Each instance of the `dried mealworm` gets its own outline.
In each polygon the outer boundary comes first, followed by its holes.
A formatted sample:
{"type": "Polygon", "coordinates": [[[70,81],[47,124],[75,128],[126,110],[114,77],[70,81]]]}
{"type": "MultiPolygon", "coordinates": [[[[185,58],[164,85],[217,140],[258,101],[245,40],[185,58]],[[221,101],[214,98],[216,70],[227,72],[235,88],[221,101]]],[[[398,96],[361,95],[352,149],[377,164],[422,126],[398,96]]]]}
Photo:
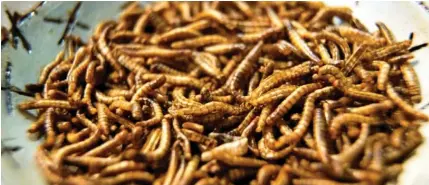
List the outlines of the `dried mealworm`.
{"type": "Polygon", "coordinates": [[[146,96],[147,93],[154,90],[155,89],[163,85],[166,81],[166,80],[165,76],[159,76],[159,77],[143,85],[139,88],[137,89],[135,94],[132,96],[131,101],[135,101],[142,97],[146,96]]]}
{"type": "Polygon", "coordinates": [[[125,130],[123,130],[110,140],[100,145],[85,153],[83,156],[92,156],[94,157],[105,154],[107,152],[113,148],[122,144],[125,142],[126,142],[126,138],[128,134],[129,133],[125,130]]]}
{"type": "Polygon", "coordinates": [[[164,118],[161,122],[162,122],[162,126],[161,139],[159,145],[159,147],[153,151],[146,153],[142,153],[143,156],[148,160],[155,161],[160,159],[164,157],[167,153],[171,144],[171,139],[172,135],[170,131],[171,129],[171,124],[169,120],[164,118]]]}
{"type": "Polygon", "coordinates": [[[247,153],[248,150],[247,145],[247,138],[243,138],[227,143],[223,144],[212,149],[208,151],[202,153],[201,158],[202,161],[209,161],[213,159],[217,155],[221,155],[224,153],[228,153],[226,154],[237,156],[241,156],[247,153]]]}
{"type": "Polygon", "coordinates": [[[124,54],[135,57],[154,57],[171,58],[183,56],[190,56],[192,52],[189,50],[184,49],[180,50],[164,49],[165,48],[154,47],[150,48],[149,48],[137,50],[123,49],[119,51],[122,52],[124,54]]]}
{"type": "MultiPolygon", "coordinates": [[[[249,76],[249,75],[254,69],[253,65],[257,62],[257,58],[258,58],[261,52],[261,48],[263,43],[264,42],[260,41],[252,48],[246,56],[241,62],[230,76],[228,79],[231,85],[230,86],[231,90],[235,90],[238,89],[240,80],[246,80],[249,76]]],[[[229,82],[227,82],[225,83],[229,83],[229,82]]]]}
{"type": "Polygon", "coordinates": [[[221,102],[215,102],[213,101],[206,104],[199,106],[188,108],[183,108],[175,110],[171,110],[170,113],[173,115],[181,116],[184,115],[196,115],[194,116],[206,115],[213,112],[221,112],[226,113],[232,115],[239,115],[249,110],[249,107],[245,105],[236,106],[228,104],[221,102]]]}
{"type": "Polygon", "coordinates": [[[370,130],[369,124],[364,124],[366,123],[362,124],[362,129],[360,134],[358,138],[348,149],[338,154],[331,157],[335,160],[337,160],[343,163],[347,163],[352,161],[353,160],[362,152],[365,145],[366,140],[368,137],[370,130]]]}
{"type": "Polygon", "coordinates": [[[53,69],[62,62],[62,61],[64,57],[64,51],[60,51],[62,52],[58,53],[54,60],[43,68],[39,78],[38,83],[45,83],[48,77],[48,75],[51,71],[53,69]]]}
{"type": "Polygon", "coordinates": [[[49,107],[66,109],[71,110],[76,109],[78,108],[74,105],[71,105],[68,101],[60,100],[52,100],[42,99],[40,100],[35,100],[24,102],[18,105],[18,108],[21,110],[36,109],[49,108],[51,108],[49,107]]]}
{"type": "Polygon", "coordinates": [[[190,122],[184,122],[182,126],[183,126],[183,128],[187,129],[192,130],[201,134],[202,133],[204,132],[204,126],[196,123],[190,122]]]}
{"type": "Polygon", "coordinates": [[[252,158],[235,156],[230,154],[224,153],[223,154],[214,156],[214,159],[216,159],[223,162],[224,163],[231,166],[250,167],[259,167],[264,165],[268,163],[267,162],[262,160],[252,158]]]}
{"type": "Polygon", "coordinates": [[[297,86],[293,85],[283,85],[279,87],[271,90],[254,99],[249,102],[254,105],[263,105],[272,103],[280,99],[285,98],[290,95],[293,91],[297,89],[297,86]]]}
{"type": "Polygon", "coordinates": [[[279,172],[281,168],[281,166],[269,164],[267,165],[265,165],[260,168],[257,174],[257,178],[258,184],[263,185],[267,185],[269,184],[271,179],[275,177],[279,172]]]}
{"type": "Polygon", "coordinates": [[[378,112],[385,111],[386,111],[393,108],[394,106],[393,102],[389,100],[386,100],[379,103],[375,103],[359,107],[351,108],[349,109],[351,113],[361,114],[366,115],[370,115],[378,112]]]}
{"type": "Polygon", "coordinates": [[[315,139],[317,151],[318,151],[322,162],[327,164],[330,160],[330,157],[328,152],[327,141],[326,132],[327,134],[327,125],[322,109],[318,108],[316,108],[314,112],[313,125],[313,131],[315,139]]]}
{"type": "Polygon", "coordinates": [[[99,127],[103,134],[104,135],[109,135],[110,131],[109,126],[110,128],[110,122],[106,113],[107,107],[106,105],[101,103],[97,103],[96,105],[98,118],[98,123],[99,127]]]}
{"type": "Polygon", "coordinates": [[[146,167],[147,166],[143,163],[139,163],[132,161],[124,161],[108,166],[101,171],[100,174],[102,176],[109,176],[129,171],[140,170],[144,170],[146,167]]]}
{"type": "Polygon", "coordinates": [[[321,62],[320,58],[315,55],[308,46],[305,42],[293,28],[289,21],[284,22],[284,23],[287,29],[289,37],[290,38],[293,45],[298,48],[303,55],[304,55],[309,59],[317,63],[319,63],[321,62]]]}
{"type": "Polygon", "coordinates": [[[109,177],[99,178],[95,180],[97,184],[104,184],[111,185],[122,184],[128,182],[137,181],[141,181],[150,183],[154,181],[155,179],[155,177],[151,174],[149,172],[135,171],[131,171],[129,172],[125,172],[112,177],[109,177]]]}
{"type": "Polygon", "coordinates": [[[220,55],[218,54],[223,54],[230,53],[238,51],[244,51],[242,50],[246,49],[246,45],[241,43],[231,43],[233,44],[227,43],[229,44],[219,44],[205,47],[204,50],[205,51],[209,53],[215,54],[220,55]]]}
{"type": "Polygon", "coordinates": [[[305,85],[299,87],[294,91],[284,100],[280,104],[267,118],[266,123],[268,125],[274,125],[275,122],[282,116],[289,111],[292,106],[303,96],[315,90],[319,89],[323,86],[322,85],[317,83],[314,83],[305,85]]]}
{"type": "Polygon", "coordinates": [[[186,137],[191,141],[203,144],[203,145],[211,147],[217,145],[217,141],[204,135],[198,133],[191,130],[185,129],[181,129],[181,130],[186,137]]]}
{"type": "Polygon", "coordinates": [[[345,65],[342,70],[342,71],[346,76],[359,64],[360,60],[360,59],[365,52],[367,48],[367,45],[363,44],[359,46],[358,47],[347,60],[346,59],[345,65]]]}
{"type": "Polygon", "coordinates": [[[403,76],[403,78],[410,94],[411,95],[411,99],[414,103],[418,103],[422,100],[421,93],[420,83],[416,72],[412,66],[412,65],[406,63],[400,65],[400,69],[403,76]]]}
{"type": "Polygon", "coordinates": [[[225,43],[229,40],[228,39],[222,36],[218,35],[204,35],[206,36],[202,36],[195,38],[188,39],[180,41],[176,41],[171,44],[171,47],[175,49],[192,48],[196,48],[205,46],[210,45],[216,44],[225,43]]]}
{"type": "Polygon", "coordinates": [[[379,118],[374,117],[370,117],[352,113],[344,113],[334,117],[330,125],[329,132],[331,136],[331,137],[335,138],[338,136],[338,132],[343,124],[356,123],[363,123],[371,125],[379,124],[381,123],[379,118]]]}
{"type": "Polygon", "coordinates": [[[402,110],[408,114],[413,116],[416,118],[423,120],[429,120],[429,117],[423,113],[415,109],[401,98],[398,93],[394,90],[391,83],[389,83],[387,84],[386,93],[391,100],[402,110]]]}
{"type": "Polygon", "coordinates": [[[161,107],[158,103],[150,99],[146,98],[144,98],[143,101],[147,103],[144,104],[148,104],[152,107],[154,114],[155,115],[151,118],[147,120],[136,122],[135,125],[138,126],[149,127],[154,125],[160,123],[164,115],[161,107]]]}
{"type": "Polygon", "coordinates": [[[60,168],[63,161],[66,156],[76,152],[80,151],[93,145],[100,139],[100,132],[101,131],[97,130],[87,139],[83,141],[69,145],[66,146],[58,150],[53,157],[53,160],[56,165],[57,170],[58,169],[60,168]]]}
{"type": "Polygon", "coordinates": [[[210,61],[216,62],[217,61],[217,57],[213,56],[212,54],[201,52],[194,52],[192,56],[193,56],[193,61],[206,73],[220,80],[224,78],[224,77],[221,71],[215,66],[210,64],[210,61]]]}
{"type": "Polygon", "coordinates": [[[272,88],[284,83],[285,82],[289,80],[303,76],[310,73],[311,72],[310,67],[311,67],[309,62],[305,62],[301,64],[292,68],[279,72],[273,74],[268,77],[260,82],[260,84],[251,94],[251,99],[253,99],[258,96],[272,89],[272,88]]]}
{"type": "Polygon", "coordinates": [[[148,74],[143,74],[141,77],[141,79],[146,81],[150,80],[154,80],[161,76],[165,76],[166,80],[166,83],[179,86],[186,86],[195,88],[199,88],[199,89],[203,87],[203,85],[201,81],[195,78],[186,76],[182,76],[163,74],[156,74],[146,73],[148,74]]]}

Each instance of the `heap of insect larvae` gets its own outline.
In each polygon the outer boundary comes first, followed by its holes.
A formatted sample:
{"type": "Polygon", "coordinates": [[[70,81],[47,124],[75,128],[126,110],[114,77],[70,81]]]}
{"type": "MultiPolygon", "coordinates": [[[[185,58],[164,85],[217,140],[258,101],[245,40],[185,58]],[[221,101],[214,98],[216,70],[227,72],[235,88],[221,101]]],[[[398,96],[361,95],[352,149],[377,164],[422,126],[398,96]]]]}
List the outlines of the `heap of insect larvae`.
{"type": "Polygon", "coordinates": [[[28,129],[28,133],[43,136],[43,143],[37,150],[35,159],[47,181],[52,184],[156,184],[160,185],[221,184],[321,184],[381,184],[396,180],[403,169],[403,163],[424,139],[418,130],[420,123],[428,120],[428,116],[413,108],[413,104],[420,102],[422,97],[418,78],[410,62],[413,58],[412,38],[398,42],[385,24],[377,22],[378,30],[370,32],[353,16],[350,7],[329,7],[320,2],[160,2],[143,5],[132,3],[124,8],[117,21],[105,21],[95,27],[92,37],[85,43],[75,36],[68,36],[64,49],[42,70],[38,83],[27,85],[27,89],[34,92],[36,98],[19,104],[21,110],[37,109],[38,118],[28,129]]]}

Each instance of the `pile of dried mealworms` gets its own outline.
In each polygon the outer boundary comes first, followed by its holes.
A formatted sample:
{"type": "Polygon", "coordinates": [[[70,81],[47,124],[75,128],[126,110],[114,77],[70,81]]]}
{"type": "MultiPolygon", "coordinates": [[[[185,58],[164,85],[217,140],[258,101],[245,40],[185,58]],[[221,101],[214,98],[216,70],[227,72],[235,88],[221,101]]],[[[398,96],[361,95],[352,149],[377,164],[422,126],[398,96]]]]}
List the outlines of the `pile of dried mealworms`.
{"type": "Polygon", "coordinates": [[[22,110],[37,109],[38,119],[27,129],[30,134],[44,136],[44,143],[37,149],[36,160],[47,180],[53,184],[124,184],[128,183],[179,184],[234,184],[382,184],[396,179],[407,157],[424,140],[418,131],[420,123],[429,117],[413,108],[413,104],[420,102],[422,97],[418,78],[409,61],[413,58],[412,38],[398,42],[385,24],[377,22],[378,30],[371,33],[355,18],[348,7],[328,7],[319,2],[161,2],[141,6],[137,3],[132,3],[123,9],[118,21],[107,21],[100,23],[87,43],[74,36],[68,37],[63,51],[42,70],[38,83],[26,85],[27,90],[34,93],[35,99],[21,103],[18,108],[22,110]]]}

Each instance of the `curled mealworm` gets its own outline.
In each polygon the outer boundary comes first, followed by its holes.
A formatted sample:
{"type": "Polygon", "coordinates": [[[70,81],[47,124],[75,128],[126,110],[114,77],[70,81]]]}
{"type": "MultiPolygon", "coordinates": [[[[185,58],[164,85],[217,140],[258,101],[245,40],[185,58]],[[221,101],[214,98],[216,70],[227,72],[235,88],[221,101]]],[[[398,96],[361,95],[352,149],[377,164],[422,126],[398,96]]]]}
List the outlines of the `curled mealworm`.
{"type": "Polygon", "coordinates": [[[349,113],[344,113],[333,118],[332,122],[331,122],[329,130],[331,137],[332,137],[336,138],[338,135],[338,131],[343,124],[354,123],[363,123],[371,125],[378,124],[380,124],[380,120],[377,118],[365,116],[357,114],[349,113]]]}
{"type": "Polygon", "coordinates": [[[150,119],[142,121],[136,122],[135,125],[138,126],[148,127],[160,123],[164,115],[161,107],[158,103],[150,99],[144,98],[143,101],[150,105],[152,107],[154,114],[154,116],[150,119]]]}
{"type": "Polygon", "coordinates": [[[119,133],[112,139],[93,149],[85,153],[83,156],[91,156],[95,157],[106,153],[106,152],[112,148],[113,148],[122,144],[126,141],[126,139],[128,132],[125,130],[124,130],[119,133]]]}
{"type": "Polygon", "coordinates": [[[100,131],[98,130],[94,132],[96,133],[91,134],[93,135],[87,139],[83,141],[66,146],[58,150],[54,157],[53,158],[54,163],[56,164],[56,168],[58,169],[60,168],[63,161],[66,156],[78,151],[80,151],[93,145],[99,140],[100,136],[100,131]]]}
{"type": "Polygon", "coordinates": [[[141,97],[144,97],[148,92],[152,91],[157,88],[161,86],[165,83],[166,79],[165,76],[159,76],[159,77],[150,82],[146,83],[136,90],[136,93],[132,96],[131,101],[135,101],[141,97]]]}
{"type": "Polygon", "coordinates": [[[151,160],[158,160],[165,156],[171,144],[171,131],[170,133],[171,124],[168,120],[164,118],[162,121],[162,128],[161,139],[159,145],[159,147],[155,150],[151,152],[146,153],[142,153],[146,159],[151,160]]]}
{"type": "Polygon", "coordinates": [[[378,112],[385,111],[386,111],[393,108],[394,106],[393,102],[389,100],[388,100],[377,103],[376,103],[363,106],[359,107],[351,108],[349,109],[351,113],[362,114],[366,115],[370,115],[378,112]]]}

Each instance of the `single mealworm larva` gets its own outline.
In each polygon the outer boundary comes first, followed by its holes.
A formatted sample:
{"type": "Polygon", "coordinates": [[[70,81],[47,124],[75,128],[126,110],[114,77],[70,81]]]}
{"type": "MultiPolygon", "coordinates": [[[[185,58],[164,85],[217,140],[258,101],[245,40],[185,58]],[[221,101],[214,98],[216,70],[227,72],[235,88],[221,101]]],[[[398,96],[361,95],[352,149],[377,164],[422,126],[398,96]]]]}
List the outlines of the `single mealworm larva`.
{"type": "Polygon", "coordinates": [[[256,98],[257,99],[250,100],[250,103],[254,105],[264,105],[268,104],[273,103],[278,100],[284,98],[288,96],[295,90],[296,90],[297,86],[293,85],[283,85],[279,87],[271,90],[267,92],[256,98]]]}
{"type": "Polygon", "coordinates": [[[126,138],[128,134],[129,133],[125,130],[123,130],[110,140],[109,140],[101,145],[100,145],[85,153],[83,156],[92,156],[94,157],[105,154],[106,153],[110,150],[111,150],[117,146],[118,146],[126,142],[126,138]]]}
{"type": "Polygon", "coordinates": [[[338,136],[338,132],[343,124],[358,123],[363,123],[371,125],[381,124],[381,120],[379,118],[366,116],[361,115],[352,113],[344,113],[334,117],[330,125],[329,132],[332,138],[336,138],[338,136]]]}
{"type": "Polygon", "coordinates": [[[95,179],[96,184],[107,184],[111,185],[122,184],[128,182],[137,181],[141,181],[150,183],[154,181],[155,179],[155,177],[151,174],[149,172],[135,171],[131,171],[129,172],[125,172],[112,177],[107,177],[95,179]]]}
{"type": "Polygon", "coordinates": [[[268,125],[274,125],[275,122],[282,116],[289,111],[289,110],[300,98],[306,94],[318,89],[319,89],[323,86],[322,85],[317,83],[314,83],[305,85],[299,87],[294,91],[284,100],[280,104],[267,118],[266,123],[268,125]]]}
{"type": "Polygon", "coordinates": [[[194,52],[192,56],[193,57],[193,61],[206,73],[220,80],[222,80],[224,77],[221,71],[216,66],[212,65],[211,66],[211,62],[217,62],[217,57],[209,53],[199,52],[194,52]]]}
{"type": "Polygon", "coordinates": [[[272,178],[276,177],[279,172],[281,168],[281,166],[277,165],[267,164],[269,165],[265,165],[260,168],[257,174],[257,178],[258,184],[263,185],[268,185],[269,183],[272,178]]]}
{"type": "Polygon", "coordinates": [[[365,52],[367,48],[367,45],[365,44],[361,44],[363,45],[359,45],[358,47],[347,60],[346,59],[345,65],[342,70],[343,74],[347,76],[359,63],[361,58],[365,52]]]}
{"type": "Polygon", "coordinates": [[[135,101],[141,97],[147,96],[145,95],[149,93],[148,92],[152,91],[161,86],[166,82],[166,80],[165,76],[159,76],[159,77],[143,85],[139,88],[137,89],[135,94],[132,96],[131,101],[135,101]]]}
{"type": "Polygon", "coordinates": [[[64,58],[64,51],[60,51],[52,62],[48,64],[43,68],[41,73],[39,77],[38,83],[42,84],[45,83],[48,77],[48,75],[55,67],[61,63],[64,58]]]}
{"type": "Polygon", "coordinates": [[[254,70],[254,66],[261,52],[262,44],[263,46],[263,41],[259,41],[249,52],[246,56],[241,62],[230,76],[227,81],[226,84],[230,84],[230,88],[233,92],[234,91],[239,89],[239,85],[241,80],[247,80],[250,76],[250,75],[254,70]]]}
{"type": "Polygon", "coordinates": [[[183,128],[187,129],[192,130],[201,134],[202,133],[204,132],[204,126],[197,123],[189,122],[184,122],[182,125],[183,128]]]}
{"type": "Polygon", "coordinates": [[[421,102],[422,97],[421,96],[421,92],[420,83],[416,72],[412,66],[412,65],[408,63],[405,63],[400,65],[400,69],[403,76],[403,78],[411,96],[411,101],[412,99],[413,103],[417,103],[421,102]]]}
{"type": "Polygon", "coordinates": [[[394,108],[394,104],[393,102],[389,100],[386,100],[379,103],[375,103],[359,107],[351,108],[348,110],[352,113],[367,115],[370,115],[379,112],[388,110],[394,108]]]}
{"type": "Polygon", "coordinates": [[[387,84],[386,92],[387,96],[402,110],[408,114],[413,116],[416,118],[427,121],[428,119],[429,121],[429,117],[423,113],[415,109],[400,97],[398,93],[394,90],[392,84],[390,83],[387,84]]]}
{"type": "Polygon", "coordinates": [[[153,109],[154,115],[151,119],[140,121],[135,123],[136,127],[137,126],[149,127],[154,125],[160,123],[164,115],[163,112],[162,107],[156,102],[150,99],[146,98],[144,98],[143,101],[145,104],[149,104],[149,106],[153,109]]]}
{"type": "Polygon", "coordinates": [[[319,63],[321,62],[320,58],[315,55],[311,50],[306,43],[300,36],[292,27],[291,23],[289,21],[285,21],[284,23],[287,29],[289,37],[291,40],[292,44],[300,50],[300,52],[308,58],[313,61],[317,63],[319,63]]]}
{"type": "Polygon", "coordinates": [[[160,159],[165,156],[171,144],[171,139],[172,135],[170,131],[171,125],[170,121],[164,118],[162,121],[162,126],[161,139],[159,145],[159,147],[153,151],[146,153],[142,153],[143,156],[148,160],[155,161],[160,159]]]}
{"type": "Polygon", "coordinates": [[[169,112],[173,115],[181,116],[186,115],[193,115],[197,116],[206,115],[213,112],[221,112],[233,115],[239,115],[249,110],[249,107],[245,104],[237,106],[232,105],[221,102],[215,102],[213,101],[206,104],[199,106],[189,108],[185,108],[174,110],[169,110],[169,112]]]}
{"type": "Polygon", "coordinates": [[[122,173],[124,172],[138,170],[143,170],[146,168],[146,164],[132,161],[121,161],[121,162],[105,167],[100,173],[101,176],[109,176],[122,173]]]}
{"type": "Polygon", "coordinates": [[[196,38],[188,39],[180,41],[176,41],[171,44],[171,47],[175,49],[192,48],[196,48],[205,46],[210,45],[216,44],[225,43],[229,40],[228,39],[220,35],[204,35],[206,36],[201,36],[196,38]]]}
{"type": "Polygon", "coordinates": [[[186,137],[191,141],[199,143],[209,147],[213,147],[217,145],[217,141],[211,138],[193,131],[191,130],[185,129],[181,129],[181,130],[186,137]]]}
{"type": "Polygon", "coordinates": [[[75,143],[70,145],[68,145],[58,150],[53,157],[53,160],[55,164],[57,169],[60,169],[65,157],[68,155],[69,155],[76,152],[81,151],[95,144],[100,138],[100,134],[101,134],[99,130],[97,130],[87,139],[80,142],[75,143]]]}
{"type": "Polygon", "coordinates": [[[264,165],[268,163],[265,161],[253,158],[245,157],[241,157],[232,155],[230,154],[224,153],[222,154],[216,155],[215,154],[214,159],[221,161],[226,164],[231,166],[248,167],[259,167],[264,165]]]}
{"type": "Polygon", "coordinates": [[[212,149],[208,151],[202,153],[201,158],[202,161],[209,161],[213,159],[217,155],[221,155],[224,153],[225,153],[236,156],[241,156],[247,153],[248,149],[247,145],[248,139],[246,138],[242,138],[237,140],[223,144],[212,149]]]}

